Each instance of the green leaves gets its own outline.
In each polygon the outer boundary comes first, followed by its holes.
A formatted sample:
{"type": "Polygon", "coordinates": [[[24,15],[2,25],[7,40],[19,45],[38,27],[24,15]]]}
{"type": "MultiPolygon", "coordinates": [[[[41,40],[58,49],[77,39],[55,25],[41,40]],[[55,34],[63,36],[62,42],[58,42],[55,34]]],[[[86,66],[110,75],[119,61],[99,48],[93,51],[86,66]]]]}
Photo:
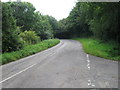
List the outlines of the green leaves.
{"type": "Polygon", "coordinates": [[[45,40],[36,44],[32,45],[28,45],[23,48],[23,49],[16,51],[2,54],[1,56],[0,54],[0,62],[1,64],[5,64],[16,60],[20,59],[24,57],[27,57],[28,56],[36,53],[42,51],[51,47],[59,43],[61,41],[57,39],[48,39],[50,40],[45,40]]]}
{"type": "Polygon", "coordinates": [[[25,32],[21,32],[20,35],[19,35],[24,43],[25,44],[29,44],[27,45],[31,44],[34,44],[39,42],[40,41],[40,37],[38,37],[36,33],[34,32],[36,31],[23,31],[25,32]]]}
{"type": "Polygon", "coordinates": [[[2,50],[4,52],[8,52],[17,50],[21,48],[22,47],[22,43],[21,43],[19,38],[18,35],[18,28],[17,28],[15,19],[12,15],[12,10],[9,5],[10,4],[4,3],[2,5],[2,10],[3,8],[2,13],[2,20],[3,18],[2,25],[2,47],[3,45],[2,50]]]}
{"type": "Polygon", "coordinates": [[[14,2],[10,3],[10,5],[12,9],[13,13],[12,13],[15,18],[16,18],[17,22],[16,21],[17,25],[18,26],[22,28],[20,29],[24,30],[22,31],[29,30],[33,29],[34,23],[36,23],[35,14],[34,16],[35,7],[30,3],[26,2],[22,2],[16,3],[18,2],[14,2]]]}
{"type": "Polygon", "coordinates": [[[95,36],[93,37],[98,38],[104,41],[113,40],[120,43],[120,32],[118,28],[119,27],[118,22],[119,17],[120,13],[120,4],[116,2],[98,2],[100,3],[94,2],[77,2],[75,7],[72,10],[67,18],[60,21],[59,21],[61,29],[60,31],[62,31],[59,35],[61,34],[65,34],[65,35],[61,37],[65,37],[66,30],[67,32],[67,38],[74,37],[82,37],[95,36]]]}
{"type": "Polygon", "coordinates": [[[56,28],[57,28],[57,22],[55,18],[48,16],[41,15],[41,13],[34,11],[36,10],[34,6],[30,3],[26,2],[18,2],[20,3],[14,2],[5,2],[7,3],[3,3],[3,7],[2,14],[3,12],[2,20],[3,18],[2,27],[3,25],[2,30],[3,30],[2,37],[3,38],[2,42],[3,48],[2,47],[3,52],[9,52],[13,51],[18,50],[23,47],[24,44],[34,44],[38,42],[41,37],[42,40],[47,39],[49,39],[54,37],[54,33],[56,28]]]}
{"type": "Polygon", "coordinates": [[[10,4],[10,5],[13,11],[13,14],[17,21],[16,24],[17,22],[17,27],[18,25],[21,29],[23,31],[28,30],[26,31],[33,30],[37,33],[37,36],[38,34],[41,38],[42,39],[46,39],[53,38],[54,35],[53,35],[55,31],[54,32],[55,27],[56,29],[55,24],[57,22],[53,23],[55,20],[55,19],[49,16],[45,16],[41,15],[41,13],[35,11],[35,8],[31,3],[25,2],[16,3],[18,2],[13,2],[11,3],[10,4]]]}

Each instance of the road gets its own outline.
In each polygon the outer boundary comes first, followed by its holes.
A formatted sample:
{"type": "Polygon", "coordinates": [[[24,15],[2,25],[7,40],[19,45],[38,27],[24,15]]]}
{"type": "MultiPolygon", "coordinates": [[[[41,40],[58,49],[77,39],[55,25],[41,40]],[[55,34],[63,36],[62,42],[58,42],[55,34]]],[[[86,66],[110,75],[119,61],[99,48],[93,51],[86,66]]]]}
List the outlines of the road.
{"type": "Polygon", "coordinates": [[[61,40],[61,42],[57,45],[49,49],[33,55],[22,59],[2,66],[2,80],[0,83],[2,83],[2,87],[5,88],[117,88],[118,86],[118,62],[97,57],[84,53],[82,46],[80,43],[80,42],[73,40],[61,40]]]}

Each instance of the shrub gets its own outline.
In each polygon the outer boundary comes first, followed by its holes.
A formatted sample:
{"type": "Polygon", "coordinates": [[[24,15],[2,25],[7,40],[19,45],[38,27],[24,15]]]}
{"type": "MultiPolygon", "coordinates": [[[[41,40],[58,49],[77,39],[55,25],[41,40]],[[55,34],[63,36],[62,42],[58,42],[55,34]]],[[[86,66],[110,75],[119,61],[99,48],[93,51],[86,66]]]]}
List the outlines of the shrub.
{"type": "Polygon", "coordinates": [[[57,39],[48,39],[50,40],[45,40],[36,44],[32,45],[28,45],[23,48],[20,50],[12,52],[8,52],[1,55],[0,56],[0,62],[1,64],[5,64],[10,62],[15,61],[21,58],[31,55],[44,50],[49,48],[59,43],[61,41],[57,39]]]}
{"type": "Polygon", "coordinates": [[[40,42],[40,37],[36,35],[38,34],[35,33],[35,31],[23,31],[25,32],[21,32],[19,35],[25,44],[33,44],[38,43],[39,40],[40,42]]]}

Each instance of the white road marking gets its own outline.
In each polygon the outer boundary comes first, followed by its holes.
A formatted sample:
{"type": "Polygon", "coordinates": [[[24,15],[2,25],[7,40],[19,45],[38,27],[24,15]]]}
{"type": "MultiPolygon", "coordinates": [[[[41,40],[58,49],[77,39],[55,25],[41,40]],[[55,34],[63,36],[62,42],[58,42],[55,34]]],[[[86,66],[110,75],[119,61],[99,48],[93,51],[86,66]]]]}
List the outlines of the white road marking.
{"type": "Polygon", "coordinates": [[[107,88],[108,87],[110,86],[108,82],[105,82],[107,88]]]}
{"type": "Polygon", "coordinates": [[[90,68],[90,64],[88,62],[87,67],[89,70],[90,68]]]}
{"type": "Polygon", "coordinates": [[[93,83],[91,86],[95,87],[95,85],[93,83]]]}
{"type": "Polygon", "coordinates": [[[89,58],[89,55],[87,53],[87,58],[89,58]]]}
{"type": "Polygon", "coordinates": [[[88,83],[88,86],[90,86],[90,83],[88,83]]]}
{"type": "Polygon", "coordinates": [[[91,80],[88,80],[88,85],[91,86],[95,87],[95,83],[94,85],[91,80]]]}
{"type": "Polygon", "coordinates": [[[87,58],[87,62],[90,62],[88,53],[86,56],[87,58]]]}
{"type": "Polygon", "coordinates": [[[31,68],[37,64],[34,64],[30,66],[17,73],[1,81],[0,82],[1,83],[2,83],[12,78],[25,71],[31,68]]]}
{"type": "MultiPolygon", "coordinates": [[[[17,73],[1,81],[0,82],[1,83],[2,83],[10,79],[23,72],[31,68],[37,64],[34,64],[30,66],[17,73]]],[[[49,55],[51,56],[57,53],[55,52],[49,55]]]]}
{"type": "Polygon", "coordinates": [[[90,63],[90,60],[87,60],[88,63],[90,63]]]}
{"type": "MultiPolygon", "coordinates": [[[[90,68],[90,61],[88,53],[86,56],[87,58],[87,67],[90,71],[91,66],[90,68]]],[[[95,83],[94,85],[91,80],[88,80],[88,86],[90,86],[95,87],[95,83]]]]}
{"type": "Polygon", "coordinates": [[[87,67],[90,71],[90,64],[89,55],[88,54],[86,55],[87,59],[87,67]]]}
{"type": "Polygon", "coordinates": [[[88,84],[90,87],[91,83],[91,80],[88,80],[88,84]]]}
{"type": "Polygon", "coordinates": [[[90,70],[90,66],[88,66],[89,71],[90,70]]]}

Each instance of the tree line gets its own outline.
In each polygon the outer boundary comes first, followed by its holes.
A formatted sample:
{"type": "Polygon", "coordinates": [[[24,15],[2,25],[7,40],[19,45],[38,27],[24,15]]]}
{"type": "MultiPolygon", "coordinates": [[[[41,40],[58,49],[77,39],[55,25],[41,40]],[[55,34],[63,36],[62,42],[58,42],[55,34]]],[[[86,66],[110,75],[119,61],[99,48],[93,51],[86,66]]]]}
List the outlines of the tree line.
{"type": "Polygon", "coordinates": [[[7,3],[2,3],[2,45],[3,46],[2,48],[3,52],[9,52],[13,51],[18,50],[24,47],[24,45],[30,44],[34,44],[40,41],[45,39],[56,38],[65,38],[84,37],[93,37],[99,39],[104,42],[110,41],[114,41],[118,43],[119,45],[120,41],[120,36],[119,23],[120,17],[119,19],[120,11],[120,4],[117,2],[98,2],[100,3],[94,2],[77,2],[75,6],[71,11],[68,17],[63,19],[59,21],[57,21],[54,17],[46,15],[42,15],[40,12],[36,11],[36,9],[31,3],[25,2],[5,2],[7,3]]]}
{"type": "Polygon", "coordinates": [[[68,17],[59,21],[61,28],[60,32],[56,35],[60,38],[65,38],[82,37],[89,37],[91,36],[99,39],[106,42],[107,41],[112,40],[116,42],[120,43],[120,36],[119,23],[120,7],[120,3],[118,2],[98,2],[100,3],[94,2],[77,2],[75,7],[73,8],[68,17]]]}
{"type": "Polygon", "coordinates": [[[24,45],[30,44],[34,44],[40,41],[45,39],[49,39],[54,38],[54,35],[57,28],[58,28],[57,23],[58,23],[56,19],[54,17],[46,15],[42,15],[40,12],[36,11],[36,8],[30,3],[26,2],[5,2],[7,3],[2,3],[2,47],[2,52],[9,52],[18,50],[24,47],[24,45]]]}

